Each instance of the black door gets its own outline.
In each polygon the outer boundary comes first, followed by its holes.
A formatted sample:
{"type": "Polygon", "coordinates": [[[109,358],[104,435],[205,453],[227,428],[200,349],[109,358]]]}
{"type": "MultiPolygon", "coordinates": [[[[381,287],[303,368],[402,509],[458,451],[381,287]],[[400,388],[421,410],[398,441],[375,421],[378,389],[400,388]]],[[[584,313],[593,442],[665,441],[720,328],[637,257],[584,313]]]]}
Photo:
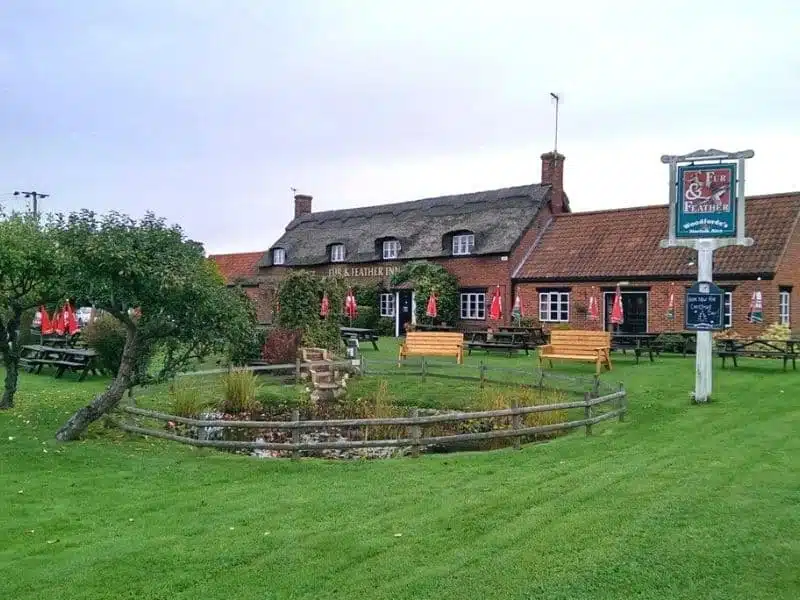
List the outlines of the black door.
{"type": "Polygon", "coordinates": [[[405,325],[412,320],[412,291],[408,290],[399,290],[399,304],[398,308],[399,322],[399,333],[401,336],[405,335],[405,325]]]}
{"type": "Polygon", "coordinates": [[[622,292],[622,298],[624,321],[618,328],[611,324],[611,316],[615,293],[605,293],[605,317],[606,329],[610,331],[617,331],[620,333],[630,334],[647,333],[647,294],[644,292],[622,292]]]}

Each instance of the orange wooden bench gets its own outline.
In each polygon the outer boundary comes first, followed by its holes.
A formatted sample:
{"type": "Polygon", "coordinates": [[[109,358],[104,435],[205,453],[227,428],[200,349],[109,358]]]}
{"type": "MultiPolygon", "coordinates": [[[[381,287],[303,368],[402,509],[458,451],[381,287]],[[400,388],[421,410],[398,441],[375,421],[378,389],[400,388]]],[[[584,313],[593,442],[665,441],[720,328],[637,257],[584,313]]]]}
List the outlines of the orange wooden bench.
{"type": "Polygon", "coordinates": [[[546,359],[552,369],[552,360],[570,360],[596,363],[596,373],[599,374],[604,366],[608,370],[612,369],[610,354],[611,337],[609,332],[599,331],[569,330],[553,330],[550,334],[550,343],[539,348],[539,357],[540,367],[546,359]]]}
{"type": "Polygon", "coordinates": [[[464,337],[462,332],[432,332],[414,331],[407,333],[405,340],[401,345],[398,359],[399,363],[409,356],[452,356],[456,358],[458,364],[463,364],[463,353],[464,337]]]}

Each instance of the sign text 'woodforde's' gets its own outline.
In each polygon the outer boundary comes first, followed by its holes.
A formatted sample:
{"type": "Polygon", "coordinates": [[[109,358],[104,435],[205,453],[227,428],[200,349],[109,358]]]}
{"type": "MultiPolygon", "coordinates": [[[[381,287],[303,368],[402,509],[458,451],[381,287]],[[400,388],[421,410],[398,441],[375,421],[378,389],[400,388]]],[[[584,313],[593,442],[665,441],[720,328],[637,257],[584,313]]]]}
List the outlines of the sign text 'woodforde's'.
{"type": "Polygon", "coordinates": [[[725,237],[735,237],[737,232],[736,205],[736,180],[737,166],[735,163],[678,166],[677,177],[677,215],[675,236],[680,238],[725,237]]]}

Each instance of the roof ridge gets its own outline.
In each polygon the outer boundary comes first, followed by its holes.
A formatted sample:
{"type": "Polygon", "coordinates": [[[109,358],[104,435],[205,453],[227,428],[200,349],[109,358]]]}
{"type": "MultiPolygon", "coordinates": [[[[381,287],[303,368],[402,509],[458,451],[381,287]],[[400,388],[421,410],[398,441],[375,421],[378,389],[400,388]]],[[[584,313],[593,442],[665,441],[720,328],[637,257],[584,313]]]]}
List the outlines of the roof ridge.
{"type": "MultiPolygon", "coordinates": [[[[661,209],[669,209],[669,203],[659,203],[661,204],[643,205],[603,209],[565,213],[559,213],[553,216],[560,218],[572,216],[590,215],[648,210],[661,209]]],[[[800,200],[800,191],[795,192],[782,192],[780,193],[745,196],[746,202],[789,198],[796,197],[800,200]]]]}
{"type": "Polygon", "coordinates": [[[209,254],[207,258],[217,257],[240,256],[248,255],[253,254],[258,254],[260,255],[267,251],[264,250],[260,250],[256,251],[237,252],[221,253],[217,253],[209,254]]]}
{"type": "Polygon", "coordinates": [[[385,208],[414,205],[420,203],[432,201],[458,198],[460,199],[483,194],[489,194],[513,190],[536,187],[543,188],[548,188],[551,186],[540,183],[529,183],[525,184],[465,192],[420,198],[398,202],[394,202],[383,204],[374,204],[363,206],[334,209],[309,213],[300,217],[300,220],[308,219],[333,213],[345,213],[350,211],[379,210],[385,208]]]}

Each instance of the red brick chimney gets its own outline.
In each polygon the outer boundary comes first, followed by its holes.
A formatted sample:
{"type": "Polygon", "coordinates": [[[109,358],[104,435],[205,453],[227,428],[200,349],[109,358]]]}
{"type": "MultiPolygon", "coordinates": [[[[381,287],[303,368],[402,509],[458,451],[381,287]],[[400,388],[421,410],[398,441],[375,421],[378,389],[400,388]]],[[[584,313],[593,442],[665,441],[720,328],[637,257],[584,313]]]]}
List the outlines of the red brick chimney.
{"type": "Polygon", "coordinates": [[[551,209],[554,214],[565,212],[569,210],[567,205],[563,187],[563,169],[565,156],[555,152],[548,152],[541,155],[542,162],[541,185],[551,185],[551,209]]]}
{"type": "Polygon", "coordinates": [[[295,205],[295,218],[299,217],[306,214],[310,214],[312,211],[312,201],[313,197],[309,195],[299,194],[294,195],[295,205]]]}

